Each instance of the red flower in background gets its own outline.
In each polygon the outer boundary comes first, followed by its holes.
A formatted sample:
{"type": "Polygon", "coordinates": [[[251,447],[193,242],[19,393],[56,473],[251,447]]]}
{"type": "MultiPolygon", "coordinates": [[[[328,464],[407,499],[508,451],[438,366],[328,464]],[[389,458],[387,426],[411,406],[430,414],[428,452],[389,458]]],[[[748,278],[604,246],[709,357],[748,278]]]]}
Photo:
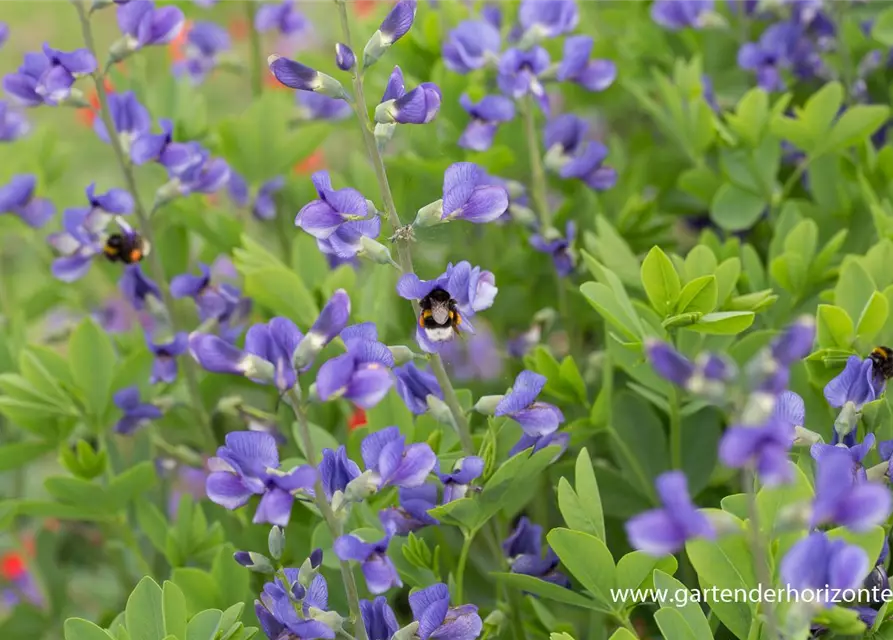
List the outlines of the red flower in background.
{"type": "Polygon", "coordinates": [[[366,414],[364,410],[358,407],[355,409],[348,422],[348,429],[351,431],[366,425],[368,422],[366,414]]]}
{"type": "Polygon", "coordinates": [[[246,39],[252,27],[244,17],[236,17],[231,20],[228,25],[228,30],[233,40],[240,41],[246,39]]]}
{"type": "Polygon", "coordinates": [[[183,27],[177,35],[168,45],[168,53],[172,62],[180,62],[184,60],[186,55],[186,49],[189,32],[192,27],[192,21],[187,20],[183,27]]]}
{"type": "Polygon", "coordinates": [[[5,554],[0,558],[0,575],[4,580],[12,582],[24,575],[27,571],[25,563],[23,559],[19,553],[13,551],[5,554]]]}
{"type": "MultiPolygon", "coordinates": [[[[95,120],[99,115],[100,107],[99,97],[95,88],[92,88],[86,96],[90,106],[79,109],[77,113],[79,120],[87,127],[92,128],[95,120]]],[[[107,93],[114,93],[114,87],[107,77],[103,79],[104,88],[107,93]]]]}
{"type": "Polygon", "coordinates": [[[303,160],[295,164],[293,168],[293,173],[300,175],[308,175],[325,168],[326,166],[325,157],[321,149],[318,149],[309,156],[303,160]]]}
{"type": "Polygon", "coordinates": [[[373,13],[378,3],[378,0],[357,0],[350,5],[354,7],[355,14],[360,18],[364,18],[373,13]]]}

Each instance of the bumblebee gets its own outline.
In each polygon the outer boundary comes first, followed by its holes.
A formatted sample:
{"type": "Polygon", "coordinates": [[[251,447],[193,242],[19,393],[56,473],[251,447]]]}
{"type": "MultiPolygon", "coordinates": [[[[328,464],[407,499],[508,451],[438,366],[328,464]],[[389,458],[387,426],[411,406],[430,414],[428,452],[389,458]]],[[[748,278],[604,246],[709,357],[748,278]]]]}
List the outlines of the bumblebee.
{"type": "Polygon", "coordinates": [[[125,264],[133,264],[142,260],[148,252],[148,243],[138,234],[134,232],[128,233],[112,233],[107,239],[103,248],[103,252],[106,258],[112,262],[121,262],[125,264]]]}
{"type": "Polygon", "coordinates": [[[883,377],[886,380],[893,378],[893,349],[886,346],[878,346],[869,354],[869,358],[872,362],[873,373],[877,376],[883,377]]]}
{"type": "Polygon", "coordinates": [[[433,342],[443,342],[452,339],[459,331],[459,327],[462,321],[456,302],[447,291],[441,288],[435,288],[420,301],[421,311],[419,318],[419,325],[429,340],[433,342]]]}

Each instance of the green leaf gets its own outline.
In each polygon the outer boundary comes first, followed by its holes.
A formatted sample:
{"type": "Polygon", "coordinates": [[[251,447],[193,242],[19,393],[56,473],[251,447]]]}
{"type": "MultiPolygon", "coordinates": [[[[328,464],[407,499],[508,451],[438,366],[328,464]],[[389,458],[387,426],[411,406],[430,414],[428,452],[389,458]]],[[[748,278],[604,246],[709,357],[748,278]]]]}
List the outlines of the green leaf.
{"type": "Polygon", "coordinates": [[[886,105],[856,105],[848,108],[833,126],[827,140],[823,142],[823,147],[831,151],[841,150],[863,142],[867,139],[885,123],[889,116],[890,110],[886,105]]]}
{"type": "Polygon", "coordinates": [[[104,331],[90,318],[86,318],[73,332],[68,342],[68,353],[69,365],[74,382],[83,395],[87,412],[96,423],[101,419],[110,400],[111,392],[111,382],[114,372],[116,356],[108,334],[104,331]]]}
{"type": "Polygon", "coordinates": [[[849,260],[842,269],[837,283],[834,290],[834,303],[844,309],[851,318],[859,318],[865,306],[876,290],[875,283],[864,267],[858,262],[854,260],[849,260]]]}
{"type": "Polygon", "coordinates": [[[220,587],[210,573],[200,569],[189,567],[180,567],[173,570],[171,580],[180,587],[186,598],[188,611],[193,615],[201,611],[215,607],[222,599],[220,587]]]}
{"type": "Polygon", "coordinates": [[[654,246],[646,256],[641,267],[641,280],[647,296],[653,308],[664,317],[671,311],[680,292],[680,279],[670,259],[658,246],[654,246]]]}
{"type": "Polygon", "coordinates": [[[561,560],[564,566],[580,583],[587,590],[608,609],[616,609],[617,605],[611,598],[611,589],[615,587],[616,582],[614,561],[609,550],[599,538],[586,533],[556,527],[547,536],[548,543],[561,560]]]}
{"type": "Polygon", "coordinates": [[[638,640],[638,637],[631,632],[626,629],[621,627],[616,630],[608,640],[638,640]]]}
{"type": "Polygon", "coordinates": [[[168,525],[167,521],[158,508],[153,504],[146,500],[137,500],[135,504],[136,515],[140,530],[145,534],[152,544],[160,552],[165,555],[168,535],[168,525]]]}
{"type": "MultiPolygon", "coordinates": [[[[653,579],[653,574],[656,569],[664,569],[672,573],[677,569],[678,564],[674,556],[655,557],[642,551],[633,551],[623,556],[619,561],[616,568],[617,586],[619,590],[629,589],[634,591],[650,589],[654,586],[653,579]]],[[[633,599],[627,599],[628,604],[633,599]]]]}
{"type": "Polygon", "coordinates": [[[55,443],[49,442],[31,441],[29,440],[0,446],[0,472],[21,467],[38,458],[44,455],[55,448],[55,443]]]}
{"type": "Polygon", "coordinates": [[[813,141],[817,141],[821,144],[825,135],[838,113],[843,102],[844,92],[842,85],[838,82],[829,82],[808,99],[801,114],[800,119],[811,136],[813,141]]]}
{"type": "Polygon", "coordinates": [[[164,628],[165,632],[178,638],[185,638],[187,625],[187,612],[185,596],[180,588],[174,583],[170,581],[165,581],[162,590],[162,609],[164,621],[164,628]]]}
{"type": "MultiPolygon", "coordinates": [[[[339,444],[335,437],[330,433],[321,427],[315,424],[309,424],[309,428],[314,458],[316,460],[320,460],[322,450],[327,448],[334,451],[338,448],[339,444]]],[[[300,435],[298,422],[292,423],[292,435],[302,455],[307,459],[309,454],[305,449],[303,443],[303,439],[300,435]]]]}
{"type": "Polygon", "coordinates": [[[718,294],[716,279],[713,274],[696,278],[687,283],[679,295],[675,313],[709,313],[716,307],[718,294]]]}
{"type": "Polygon", "coordinates": [[[869,345],[886,324],[889,312],[889,305],[885,296],[878,291],[874,291],[863,309],[858,321],[856,328],[856,335],[858,340],[864,345],[869,345]]]}
{"type": "Polygon", "coordinates": [[[140,581],[128,599],[125,611],[125,624],[130,640],[161,640],[167,635],[164,626],[162,594],[162,590],[154,580],[147,576],[140,581]]]}
{"type": "Polygon", "coordinates": [[[625,477],[636,485],[639,491],[645,495],[651,495],[654,478],[669,468],[665,430],[663,424],[651,404],[642,401],[638,395],[625,390],[615,394],[612,405],[612,432],[617,436],[611,439],[611,448],[625,477]],[[635,455],[628,454],[635,451],[635,455]]]}
{"type": "Polygon", "coordinates": [[[585,512],[587,520],[592,523],[593,530],[589,532],[605,541],[606,539],[603,512],[600,493],[591,459],[585,446],[578,455],[575,466],[575,491],[579,493],[579,501],[585,512]]]}
{"type": "Polygon", "coordinates": [[[546,599],[583,608],[607,611],[601,604],[576,592],[529,575],[512,573],[497,573],[490,574],[497,579],[514,588],[537,595],[546,599]]]}
{"type": "Polygon", "coordinates": [[[854,330],[853,323],[846,311],[840,307],[830,305],[820,304],[817,309],[816,318],[818,343],[820,347],[838,347],[846,349],[850,348],[854,338],[854,330]]]}
{"type": "Polygon", "coordinates": [[[761,530],[767,530],[770,537],[778,519],[777,514],[782,512],[788,507],[804,502],[809,502],[813,496],[813,490],[809,480],[799,466],[789,461],[792,471],[793,481],[779,486],[765,486],[760,489],[756,498],[761,530]]]}
{"type": "Polygon", "coordinates": [[[187,626],[186,636],[186,640],[214,640],[217,633],[222,615],[222,611],[214,609],[203,610],[190,620],[187,626]]]}
{"type": "Polygon", "coordinates": [[[619,303],[609,287],[599,282],[588,282],[581,285],[580,290],[589,302],[609,324],[631,341],[638,341],[641,337],[632,329],[633,321],[619,303]]]}
{"type": "Polygon", "coordinates": [[[893,7],[886,9],[879,14],[873,24],[871,30],[871,37],[888,47],[893,47],[893,7]]]}
{"type": "MultiPolygon", "coordinates": [[[[700,640],[705,637],[696,635],[680,612],[674,609],[663,608],[654,613],[655,620],[662,633],[665,640],[700,640]]],[[[712,634],[706,637],[712,637],[712,634]]]]}
{"type": "Polygon", "coordinates": [[[700,333],[720,335],[735,335],[744,331],[751,326],[755,317],[755,313],[748,311],[731,311],[727,312],[716,312],[705,314],[699,319],[697,323],[686,328],[700,333]]]}
{"type": "Polygon", "coordinates": [[[114,478],[107,490],[109,503],[113,509],[123,509],[137,497],[153,487],[158,480],[153,462],[145,461],[127,470],[114,478]]]}
{"type": "Polygon", "coordinates": [[[716,256],[711,248],[704,244],[698,244],[690,250],[685,259],[684,277],[686,282],[690,281],[701,276],[713,275],[717,267],[717,260],[716,256]]]}
{"type": "MultiPolygon", "coordinates": [[[[681,606],[676,602],[660,602],[661,609],[672,608],[680,613],[686,624],[691,630],[696,638],[709,638],[713,635],[708,621],[698,603],[690,601],[681,606]]],[[[683,592],[687,590],[685,585],[661,570],[657,569],[654,573],[654,584],[658,592],[673,593],[683,592]]]]}
{"type": "Polygon", "coordinates": [[[115,640],[109,633],[92,622],[81,618],[68,618],[64,624],[64,636],[65,640],[115,640]]]}
{"type": "Polygon", "coordinates": [[[741,274],[741,260],[736,257],[731,257],[722,262],[716,269],[715,273],[717,289],[717,303],[720,307],[726,302],[734,290],[741,274]]]}
{"type": "Polygon", "coordinates": [[[95,483],[78,478],[62,476],[48,477],[44,482],[44,486],[49,493],[59,501],[70,505],[96,508],[111,512],[115,510],[110,507],[109,501],[102,487],[95,483]]]}
{"type": "Polygon", "coordinates": [[[231,603],[244,602],[248,596],[250,576],[248,571],[233,560],[235,549],[230,543],[221,546],[213,562],[211,573],[215,582],[219,585],[222,603],[231,603]]]}
{"type": "Polygon", "coordinates": [[[733,184],[727,183],[718,189],[711,204],[710,212],[711,218],[718,226],[727,231],[741,231],[751,228],[758,221],[766,206],[766,202],[762,197],[733,184]]]}

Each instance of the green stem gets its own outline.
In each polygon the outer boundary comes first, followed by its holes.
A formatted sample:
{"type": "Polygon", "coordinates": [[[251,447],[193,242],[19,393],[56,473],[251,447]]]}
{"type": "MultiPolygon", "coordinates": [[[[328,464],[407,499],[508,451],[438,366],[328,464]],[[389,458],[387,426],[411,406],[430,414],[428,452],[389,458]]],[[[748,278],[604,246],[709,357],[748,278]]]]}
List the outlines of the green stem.
{"type": "Polygon", "coordinates": [[[622,627],[638,638],[637,632],[630,619],[628,615],[624,614],[617,617],[622,627]]]}
{"type": "MultiPolygon", "coordinates": [[[[360,609],[358,591],[354,577],[348,562],[339,559],[341,574],[347,597],[352,620],[354,624],[354,632],[357,640],[368,640],[360,609]]],[[[302,447],[311,466],[318,468],[318,464],[310,431],[309,422],[302,406],[299,386],[295,386],[288,393],[288,397],[298,423],[298,431],[300,436],[302,447]]],[[[314,502],[321,513],[334,541],[343,534],[342,523],[335,515],[325,495],[321,479],[317,476],[314,491],[314,502]]]]}
{"type": "Polygon", "coordinates": [[[547,183],[536,126],[535,115],[535,107],[532,96],[528,96],[521,106],[525,128],[525,136],[528,149],[531,174],[531,193],[533,204],[540,222],[540,232],[544,233],[551,225],[549,208],[546,196],[547,188],[547,183]]]}
{"type": "MultiPolygon", "coordinates": [[[[131,164],[125,152],[111,116],[108,99],[101,74],[94,72],[91,76],[94,82],[100,107],[100,115],[108,133],[111,145],[128,190],[133,197],[136,215],[140,225],[140,231],[150,246],[157,250],[148,252],[148,262],[152,277],[160,288],[165,306],[170,316],[174,330],[185,326],[171,296],[157,249],[148,213],[139,196],[136,181],[131,164]]],[[[212,452],[216,447],[216,441],[209,418],[202,401],[194,362],[185,355],[180,358],[193,408],[206,445],[212,452]]],[[[81,0],[73,0],[79,16],[84,43],[88,50],[96,57],[96,48],[91,25],[88,15],[81,0]]]]}
{"type": "Polygon", "coordinates": [[[472,543],[474,539],[474,532],[466,532],[461,550],[456,571],[456,586],[455,603],[463,603],[464,579],[465,568],[472,543]]]}
{"type": "MultiPolygon", "coordinates": [[[[413,267],[408,235],[398,233],[402,226],[390,187],[384,162],[375,140],[373,132],[373,124],[369,116],[369,111],[365,100],[362,71],[358,68],[353,76],[354,110],[358,120],[363,137],[364,143],[375,173],[387,217],[392,230],[397,236],[398,265],[403,273],[413,273],[413,267]]],[[[471,455],[475,453],[468,422],[439,354],[433,354],[430,360],[432,370],[444,394],[444,399],[456,424],[462,446],[466,454],[471,455]]],[[[351,46],[351,38],[347,8],[344,0],[334,0],[338,8],[344,45],[351,46]]],[[[419,301],[413,301],[414,321],[420,312],[419,301]]]]}
{"type": "Polygon", "coordinates": [[[250,51],[250,67],[249,71],[251,82],[252,93],[255,98],[261,96],[263,92],[263,85],[262,76],[265,66],[262,59],[260,33],[254,27],[255,18],[257,10],[257,6],[255,0],[246,0],[245,4],[246,18],[248,22],[249,41],[250,51]]]}
{"type": "MultiPolygon", "coordinates": [[[[768,553],[760,531],[759,512],[757,503],[756,476],[752,469],[745,470],[744,479],[745,487],[748,498],[748,505],[750,524],[750,542],[756,576],[763,590],[771,587],[773,583],[770,570],[768,553]]],[[[761,605],[765,620],[769,640],[777,640],[781,638],[774,608],[771,603],[763,601],[761,605]]]]}
{"type": "Polygon", "coordinates": [[[675,469],[682,469],[682,425],[681,421],[678,391],[671,384],[668,398],[669,410],[669,425],[671,466],[675,469]]]}

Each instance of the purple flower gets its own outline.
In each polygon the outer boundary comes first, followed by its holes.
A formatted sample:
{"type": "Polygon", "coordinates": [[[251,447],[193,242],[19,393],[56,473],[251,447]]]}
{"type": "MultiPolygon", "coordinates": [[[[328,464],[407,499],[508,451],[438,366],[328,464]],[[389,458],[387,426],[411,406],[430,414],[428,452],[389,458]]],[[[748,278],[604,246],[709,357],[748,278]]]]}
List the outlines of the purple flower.
{"type": "Polygon", "coordinates": [[[430,82],[423,83],[406,93],[402,73],[399,67],[394,67],[385,93],[375,112],[375,122],[382,124],[426,124],[432,121],[438,113],[442,100],[442,95],[438,86],[430,82]]]}
{"type": "Polygon", "coordinates": [[[443,394],[435,377],[430,371],[420,369],[412,362],[393,369],[396,379],[396,387],[397,391],[410,411],[418,416],[428,411],[427,396],[432,395],[442,400],[443,394]]]}
{"type": "Polygon", "coordinates": [[[161,293],[156,283],[146,276],[139,264],[131,264],[126,267],[119,281],[119,288],[123,296],[131,305],[135,310],[139,311],[145,308],[147,301],[150,297],[154,297],[156,301],[161,301],[161,293]]]}
{"type": "Polygon", "coordinates": [[[213,193],[224,187],[229,182],[230,170],[228,163],[222,158],[212,158],[210,152],[195,142],[186,143],[189,147],[189,161],[185,166],[174,169],[168,168],[174,186],[180,195],[187,196],[196,193],[213,193]]]}
{"type": "Polygon", "coordinates": [[[346,99],[347,95],[342,86],[337,80],[328,75],[295,61],[276,55],[271,55],[268,59],[268,65],[275,78],[282,84],[295,90],[321,93],[332,98],[346,99]]]}
{"type": "Polygon", "coordinates": [[[362,236],[376,238],[380,232],[381,222],[379,217],[370,211],[365,197],[358,191],[351,188],[333,189],[330,177],[327,171],[320,171],[312,175],[312,181],[320,198],[305,205],[298,213],[295,219],[295,225],[316,238],[319,248],[325,253],[330,253],[342,258],[351,258],[360,251],[362,236]]]}
{"type": "Polygon", "coordinates": [[[857,356],[850,356],[843,371],[826,385],[824,389],[824,395],[831,407],[839,408],[850,402],[854,404],[857,410],[861,409],[864,404],[874,401],[884,392],[886,384],[884,377],[875,373],[871,358],[862,359],[857,356]]]}
{"type": "Polygon", "coordinates": [[[495,134],[500,123],[512,120],[515,115],[515,109],[512,101],[502,96],[485,96],[479,103],[473,103],[466,93],[460,97],[460,104],[472,119],[464,131],[458,142],[459,146],[476,151],[485,151],[491,147],[495,134]]]}
{"type": "Polygon", "coordinates": [[[569,179],[575,178],[585,182],[590,188],[600,191],[611,188],[616,183],[617,174],[615,169],[602,165],[608,154],[608,148],[600,142],[584,139],[589,125],[574,114],[564,114],[549,121],[544,130],[544,139],[547,150],[547,165],[558,173],[562,178],[569,179]]]}
{"type": "Polygon", "coordinates": [[[437,487],[429,482],[416,487],[400,487],[398,491],[399,506],[390,507],[379,512],[379,520],[386,531],[391,531],[394,535],[403,536],[430,525],[437,525],[438,521],[428,514],[429,510],[437,506],[437,487]]]}
{"type": "Polygon", "coordinates": [[[454,340],[447,343],[441,351],[442,358],[449,366],[450,373],[454,379],[459,381],[482,380],[494,380],[502,376],[503,370],[503,356],[492,332],[487,325],[476,327],[476,333],[467,337],[463,340],[454,340]]]}
{"type": "Polygon", "coordinates": [[[322,456],[319,466],[319,472],[326,496],[331,501],[333,496],[336,491],[344,492],[349,482],[360,475],[360,470],[357,464],[348,458],[345,446],[341,445],[335,452],[327,448],[322,451],[322,456]]]}
{"type": "Polygon", "coordinates": [[[821,69],[822,63],[818,52],[803,31],[801,26],[793,22],[782,22],[771,26],[763,32],[758,42],[745,44],[739,49],[737,59],[738,67],[756,73],[758,85],[767,91],[781,91],[785,89],[785,83],[780,72],[785,69],[791,69],[798,78],[809,78],[815,76],[821,69]]]}
{"type": "Polygon", "coordinates": [[[876,525],[884,523],[889,515],[893,506],[889,490],[881,484],[865,481],[855,472],[853,455],[848,450],[835,448],[835,451],[827,451],[817,460],[816,483],[816,490],[810,526],[815,527],[825,524],[834,523],[842,525],[854,531],[865,531],[876,525]]]}
{"type": "Polygon", "coordinates": [[[257,219],[264,220],[271,220],[275,218],[276,214],[276,209],[275,194],[281,190],[285,184],[285,179],[281,176],[277,176],[263,183],[259,188],[252,207],[252,213],[257,219]]]}
{"type": "Polygon", "coordinates": [[[0,213],[10,213],[17,216],[26,224],[34,228],[41,228],[55,214],[55,207],[49,200],[42,198],[35,198],[36,178],[31,174],[13,176],[9,183],[0,188],[0,213]]]}
{"type": "Polygon", "coordinates": [[[131,329],[134,323],[135,315],[129,304],[124,300],[120,298],[111,298],[103,302],[91,315],[101,327],[105,331],[112,334],[128,333],[131,329]]]}
{"type": "Polygon", "coordinates": [[[556,457],[560,457],[566,450],[569,444],[570,438],[570,434],[566,432],[556,432],[558,431],[542,436],[531,436],[525,433],[523,433],[518,441],[510,450],[508,455],[511,457],[532,447],[531,455],[551,445],[559,446],[560,450],[556,457]]]}
{"type": "Polygon", "coordinates": [[[509,393],[503,397],[497,406],[495,412],[495,416],[506,416],[519,423],[526,434],[533,436],[541,436],[553,433],[564,420],[562,412],[553,405],[535,400],[546,384],[546,377],[531,371],[524,370],[517,376],[509,393]]]}
{"type": "Polygon", "coordinates": [[[333,547],[336,555],[342,560],[348,561],[353,560],[361,563],[361,569],[365,578],[368,590],[373,594],[383,593],[392,588],[403,586],[392,561],[387,555],[387,550],[393,534],[387,533],[384,538],[374,543],[368,543],[353,535],[344,535],[335,540],[333,547]]]}
{"type": "Polygon", "coordinates": [[[521,26],[526,33],[533,31],[537,37],[553,38],[574,31],[579,21],[579,12],[575,0],[523,0],[520,7],[518,17],[521,26]]]}
{"type": "Polygon", "coordinates": [[[544,113],[549,113],[548,97],[538,77],[549,68],[550,62],[549,54],[542,47],[536,46],[528,50],[513,48],[503,53],[499,61],[497,81],[500,90],[506,95],[517,100],[531,94],[537,101],[544,113]]]}
{"type": "Polygon", "coordinates": [[[603,91],[613,84],[617,74],[616,64],[609,60],[590,60],[594,40],[589,36],[582,35],[567,38],[564,43],[564,57],[557,70],[557,78],[561,81],[572,81],[591,91],[603,91]]]}
{"type": "Polygon", "coordinates": [[[281,576],[277,576],[274,581],[265,584],[259,600],[255,600],[255,612],[262,627],[269,640],[294,639],[302,640],[335,639],[335,633],[328,625],[311,617],[312,610],[325,611],[328,606],[328,595],[327,584],[324,577],[318,574],[314,576],[309,587],[305,589],[299,581],[300,570],[286,567],[283,572],[287,582],[283,582],[281,576]],[[300,608],[301,615],[297,614],[300,608]]]}
{"type": "Polygon", "coordinates": [[[416,0],[399,0],[390,11],[381,24],[378,31],[381,35],[381,40],[386,46],[390,46],[404,36],[409,31],[413,24],[417,8],[417,4],[416,0]]]}
{"type": "Polygon", "coordinates": [[[469,456],[458,459],[451,472],[443,474],[438,472],[438,477],[444,486],[443,504],[465,497],[471,482],[482,474],[484,470],[484,460],[477,456],[469,456]]]}
{"type": "Polygon", "coordinates": [[[299,91],[296,95],[296,101],[303,117],[308,120],[339,121],[351,116],[352,110],[350,104],[343,100],[329,97],[318,93],[299,91]]]}
{"type": "Polygon", "coordinates": [[[253,519],[254,523],[268,523],[284,527],[288,525],[292,504],[297,493],[311,491],[317,477],[317,470],[307,464],[288,472],[279,471],[280,462],[275,440],[271,435],[259,432],[243,431],[227,433],[225,440],[225,446],[218,448],[216,457],[211,458],[208,464],[211,472],[207,479],[206,488],[208,496],[213,502],[231,510],[244,506],[252,495],[262,495],[253,519]]]}
{"type": "Polygon", "coordinates": [[[421,486],[437,464],[437,458],[427,443],[418,443],[406,445],[405,438],[400,432],[398,427],[388,427],[365,437],[361,444],[361,454],[367,470],[375,472],[380,489],[389,486],[412,488],[421,486]]]}
{"type": "Polygon", "coordinates": [[[704,14],[712,10],[714,4],[713,0],[656,0],[651,6],[651,17],[656,23],[669,30],[679,30],[689,27],[699,28],[703,26],[704,14]]]}
{"type": "Polygon", "coordinates": [[[321,366],[317,375],[316,384],[317,393],[322,400],[344,397],[364,409],[368,409],[376,405],[387,393],[393,384],[393,380],[390,369],[394,364],[393,356],[388,348],[377,340],[377,333],[373,325],[362,330],[368,334],[353,338],[341,334],[347,346],[346,353],[329,360],[321,366]]]}
{"type": "MultiPolygon", "coordinates": [[[[853,481],[862,481],[867,480],[867,474],[862,462],[875,445],[875,434],[867,434],[862,443],[857,443],[855,437],[855,431],[849,433],[842,443],[827,444],[818,442],[810,446],[810,453],[814,460],[820,462],[828,455],[836,455],[843,450],[850,455],[853,466],[853,481]]],[[[835,428],[834,435],[839,437],[835,428]]],[[[879,443],[879,454],[881,448],[879,443]]]]}
{"type": "Polygon", "coordinates": [[[725,391],[725,385],[735,374],[735,368],[723,358],[708,353],[702,354],[693,363],[668,344],[657,340],[647,340],[645,344],[646,356],[656,373],[667,380],[692,392],[712,396],[722,395],[725,391]]]}
{"type": "Polygon", "coordinates": [[[231,41],[227,31],[213,22],[196,22],[190,29],[187,36],[185,59],[174,64],[173,71],[176,76],[188,75],[194,84],[200,84],[206,77],[219,63],[219,55],[231,48],[231,41]]]}
{"type": "Polygon", "coordinates": [[[542,527],[531,523],[527,517],[521,517],[512,533],[502,544],[503,551],[509,560],[512,573],[529,575],[570,589],[570,582],[568,578],[556,570],[559,563],[559,559],[552,549],[546,544],[545,558],[542,552],[542,527]]]}
{"type": "MultiPolygon", "coordinates": [[[[151,129],[151,119],[147,109],[141,105],[132,91],[120,93],[112,93],[108,95],[109,110],[116,131],[125,150],[130,150],[135,140],[144,135],[149,133],[151,129]]],[[[94,118],[94,130],[100,139],[107,143],[110,141],[108,132],[102,118],[94,118]]]]}
{"type": "Polygon", "coordinates": [[[360,601],[360,609],[368,640],[390,640],[400,627],[395,616],[384,596],[378,596],[372,601],[364,600],[360,601]]]}
{"type": "Polygon", "coordinates": [[[491,59],[495,59],[501,46],[501,40],[498,27],[486,21],[480,20],[460,22],[456,28],[449,32],[443,47],[443,58],[445,66],[452,71],[463,74],[482,67],[491,59]]]}
{"type": "Polygon", "coordinates": [[[277,317],[272,319],[266,324],[255,324],[247,331],[244,350],[234,346],[217,336],[201,333],[192,333],[189,338],[189,349],[192,356],[206,370],[218,373],[226,373],[244,376],[260,384],[274,384],[282,393],[290,389],[297,383],[297,374],[293,361],[294,352],[303,338],[303,334],[289,318],[277,317]]]}
{"type": "Polygon", "coordinates": [[[651,555],[658,556],[674,553],[683,547],[688,540],[696,538],[715,538],[716,532],[713,526],[704,514],[697,510],[689,495],[685,475],[679,471],[671,471],[660,475],[656,481],[656,487],[663,507],[645,512],[630,519],[626,524],[627,535],[632,546],[651,555]]]}
{"type": "Polygon", "coordinates": [[[71,52],[65,52],[51,48],[44,42],[43,53],[26,53],[23,64],[17,71],[4,77],[2,86],[10,96],[24,106],[32,107],[44,104],[55,106],[66,100],[71,94],[71,89],[76,78],[94,72],[97,67],[96,60],[87,49],[78,49],[71,52]]]}
{"type": "MultiPolygon", "coordinates": [[[[397,292],[401,297],[411,300],[421,300],[437,288],[447,292],[458,308],[461,319],[461,329],[473,333],[474,329],[469,320],[478,312],[492,306],[497,290],[495,283],[495,277],[490,271],[482,271],[479,266],[473,268],[466,260],[455,265],[449,264],[445,273],[432,280],[422,281],[414,273],[404,274],[397,283],[397,292]]],[[[429,339],[423,327],[418,325],[416,333],[417,340],[422,349],[430,353],[436,353],[444,348],[446,342],[436,342],[429,339]]]]}
{"type": "Polygon", "coordinates": [[[474,163],[462,162],[450,165],[444,174],[441,221],[464,220],[478,224],[490,222],[502,216],[508,208],[509,203],[507,190],[501,186],[493,185],[484,170],[474,163]]]}
{"type": "Polygon", "coordinates": [[[153,339],[148,341],[148,345],[154,356],[150,384],[156,384],[160,382],[173,383],[176,379],[178,371],[176,357],[186,352],[188,347],[188,335],[184,332],[179,332],[166,342],[157,342],[153,339]]]}
{"type": "Polygon", "coordinates": [[[166,44],[178,36],[183,27],[185,19],[183,13],[178,7],[168,6],[157,8],[151,0],[132,0],[126,4],[118,6],[117,17],[119,28],[126,39],[127,50],[131,52],[146,46],[166,44]]]}
{"type": "Polygon", "coordinates": [[[13,108],[5,101],[0,100],[0,142],[9,142],[14,141],[26,135],[30,130],[30,124],[23,114],[13,108]]]}
{"type": "Polygon", "coordinates": [[[338,42],[335,47],[336,53],[336,66],[343,71],[351,71],[356,65],[356,57],[351,48],[348,45],[338,42]]]}
{"type": "Polygon", "coordinates": [[[139,389],[135,386],[122,389],[114,394],[113,399],[115,405],[124,413],[115,426],[115,431],[120,434],[127,435],[131,434],[139,427],[150,421],[160,419],[163,415],[161,410],[153,404],[141,403],[139,389]]]}
{"type": "Polygon", "coordinates": [[[291,36],[304,30],[308,24],[306,19],[295,7],[294,0],[285,0],[277,4],[264,4],[260,6],[255,17],[254,27],[258,32],[276,31],[285,36],[291,36]]]}
{"type": "Polygon", "coordinates": [[[456,607],[449,607],[449,590],[446,584],[438,583],[429,587],[410,593],[409,603],[415,620],[419,622],[418,635],[421,640],[431,638],[455,640],[473,640],[480,635],[483,625],[475,605],[463,605],[456,607]]]}
{"type": "Polygon", "coordinates": [[[830,594],[860,587],[863,579],[870,569],[870,561],[864,550],[841,539],[830,539],[825,532],[815,531],[799,541],[787,551],[780,565],[780,577],[788,586],[799,591],[814,591],[814,600],[830,607],[832,603],[824,600],[830,594]]]}
{"type": "Polygon", "coordinates": [[[9,33],[9,27],[7,23],[0,21],[0,47],[1,49],[8,39],[9,33]]]}
{"type": "Polygon", "coordinates": [[[549,239],[538,233],[530,236],[529,241],[532,247],[536,250],[547,254],[551,256],[555,269],[560,276],[566,277],[572,274],[576,265],[576,255],[573,249],[576,231],[576,226],[573,220],[569,220],[566,225],[565,237],[561,237],[555,229],[550,229],[549,239]]]}

